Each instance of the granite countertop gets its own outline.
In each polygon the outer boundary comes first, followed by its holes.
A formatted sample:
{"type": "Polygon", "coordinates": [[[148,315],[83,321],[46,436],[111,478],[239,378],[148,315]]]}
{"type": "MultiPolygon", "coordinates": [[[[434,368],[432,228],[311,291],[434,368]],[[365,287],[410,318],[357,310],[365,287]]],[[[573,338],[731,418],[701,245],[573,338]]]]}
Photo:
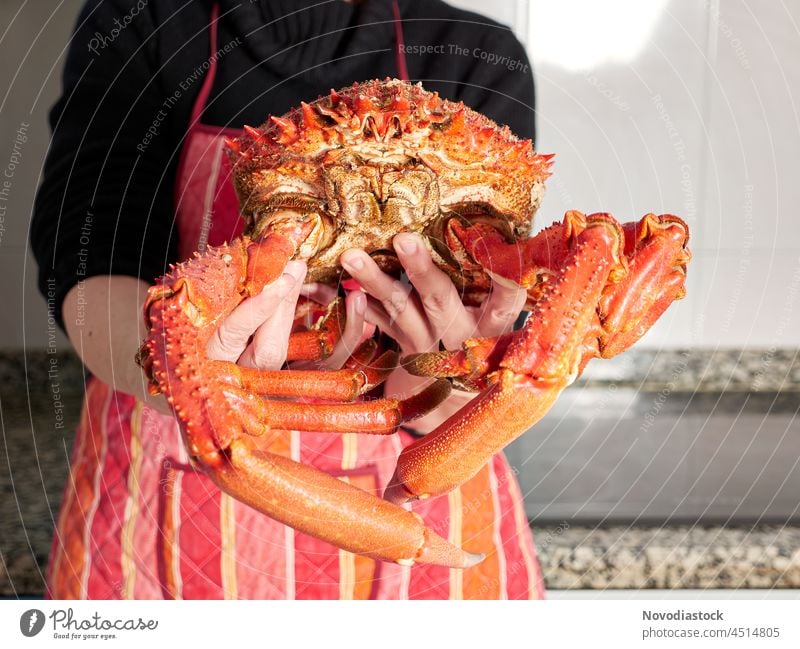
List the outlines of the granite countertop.
{"type": "Polygon", "coordinates": [[[614,358],[589,364],[578,383],[591,387],[601,387],[613,382],[618,388],[631,387],[644,391],[657,392],[666,388],[673,392],[758,393],[800,393],[800,349],[706,349],[646,350],[632,349],[614,358]]]}
{"type": "Polygon", "coordinates": [[[653,527],[610,526],[606,527],[566,526],[548,526],[539,528],[533,527],[543,573],[549,589],[691,589],[800,588],[800,527],[775,525],[733,526],[729,527],[692,525],[653,527]]]}
{"type": "MultiPolygon", "coordinates": [[[[800,527],[767,525],[665,525],[661,527],[579,526],[566,521],[558,525],[533,523],[546,585],[551,589],[590,588],[800,588],[800,527]]],[[[53,525],[67,471],[73,431],[77,423],[85,375],[80,361],[71,353],[0,351],[0,422],[6,458],[0,465],[0,596],[40,596],[53,525]],[[56,390],[61,410],[54,400],[56,390]]],[[[587,390],[613,385],[653,393],[666,389],[675,392],[707,393],[709,397],[747,393],[774,403],[797,404],[800,390],[800,351],[774,350],[719,350],[631,351],[615,359],[591,366],[579,383],[587,390]]]]}

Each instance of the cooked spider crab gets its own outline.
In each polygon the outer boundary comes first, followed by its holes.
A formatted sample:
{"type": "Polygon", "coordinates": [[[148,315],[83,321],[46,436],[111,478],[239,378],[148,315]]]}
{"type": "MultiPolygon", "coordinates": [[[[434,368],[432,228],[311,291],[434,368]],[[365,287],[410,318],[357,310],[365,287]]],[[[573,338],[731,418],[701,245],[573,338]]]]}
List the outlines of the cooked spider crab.
{"type": "MultiPolygon", "coordinates": [[[[540,203],[552,156],[535,153],[532,144],[463,105],[444,100],[418,86],[392,79],[357,84],[301,106],[227,143],[246,229],[242,237],[175,266],[150,291],[144,313],[150,332],[140,355],[154,392],[164,392],[178,419],[191,457],[222,490],[281,522],[351,552],[406,564],[421,562],[464,568],[482,558],[450,544],[399,503],[443,494],[472,477],[496,453],[540,419],[591,358],[612,356],[631,346],[685,290],[688,228],[677,216],[648,214],[638,222],[621,225],[609,215],[568,212],[563,220],[529,239],[532,219],[540,203]],[[394,351],[380,352],[372,340],[361,345],[341,370],[257,370],[207,359],[207,343],[220,323],[239,303],[279,277],[290,259],[307,260],[308,280],[335,284],[342,279],[339,254],[352,247],[364,248],[389,273],[399,269],[391,238],[404,230],[421,234],[436,264],[448,273],[470,305],[482,302],[494,282],[512,282],[527,289],[529,317],[522,329],[497,338],[465,340],[461,350],[417,355],[403,360],[413,373],[438,379],[410,399],[357,400],[387,377],[399,361],[394,351]],[[480,392],[465,408],[403,451],[383,500],[315,469],[263,450],[254,441],[276,429],[391,434],[404,422],[431,411],[448,395],[451,383],[480,392]]],[[[321,359],[331,352],[341,328],[342,305],[335,302],[313,327],[292,334],[288,359],[321,359]]]]}

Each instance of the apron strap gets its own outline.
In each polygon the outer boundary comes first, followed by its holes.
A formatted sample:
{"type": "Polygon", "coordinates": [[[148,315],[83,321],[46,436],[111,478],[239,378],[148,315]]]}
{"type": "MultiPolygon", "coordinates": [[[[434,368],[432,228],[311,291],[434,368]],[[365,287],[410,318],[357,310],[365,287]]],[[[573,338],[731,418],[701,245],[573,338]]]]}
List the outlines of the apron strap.
{"type": "Polygon", "coordinates": [[[392,5],[395,40],[395,57],[397,72],[400,79],[404,81],[408,81],[409,77],[406,60],[404,52],[404,37],[401,17],[398,0],[392,0],[392,5]]]}
{"type": "Polygon", "coordinates": [[[212,89],[217,67],[217,57],[214,55],[217,50],[217,27],[219,15],[219,5],[215,2],[212,7],[209,26],[210,56],[210,64],[199,93],[193,105],[190,122],[190,128],[199,123],[200,118],[212,89]]]}

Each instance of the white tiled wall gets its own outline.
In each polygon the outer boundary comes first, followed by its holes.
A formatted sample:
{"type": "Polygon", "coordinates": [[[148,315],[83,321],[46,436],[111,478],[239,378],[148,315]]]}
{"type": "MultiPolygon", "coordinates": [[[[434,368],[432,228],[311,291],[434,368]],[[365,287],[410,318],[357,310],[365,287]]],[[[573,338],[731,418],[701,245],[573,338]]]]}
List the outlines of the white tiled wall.
{"type": "Polygon", "coordinates": [[[527,42],[528,25],[528,12],[529,2],[525,0],[501,0],[497,2],[488,3],[484,0],[445,0],[449,4],[490,17],[506,26],[511,27],[517,36],[523,43],[527,42]]]}
{"type": "Polygon", "coordinates": [[[623,221],[638,218],[648,211],[677,213],[691,224],[694,259],[689,268],[688,298],[672,307],[641,343],[650,347],[706,346],[794,347],[800,341],[800,1],[761,2],[757,0],[559,0],[461,2],[455,4],[486,13],[511,26],[527,44],[534,67],[537,86],[538,150],[557,153],[554,175],[539,215],[539,226],[561,218],[565,210],[610,211],[623,221]]]}

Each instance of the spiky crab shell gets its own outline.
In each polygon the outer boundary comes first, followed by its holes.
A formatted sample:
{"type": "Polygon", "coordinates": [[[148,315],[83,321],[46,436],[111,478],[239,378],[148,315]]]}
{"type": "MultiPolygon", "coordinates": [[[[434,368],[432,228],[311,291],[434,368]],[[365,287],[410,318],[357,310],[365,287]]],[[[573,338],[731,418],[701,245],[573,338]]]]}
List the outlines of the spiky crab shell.
{"type": "Polygon", "coordinates": [[[300,106],[281,117],[271,116],[260,128],[246,127],[244,135],[227,143],[233,166],[234,181],[243,214],[251,227],[283,207],[318,214],[322,224],[306,254],[314,280],[324,279],[325,273],[315,272],[314,267],[334,268],[342,251],[355,246],[371,252],[391,250],[391,237],[399,231],[417,231],[436,241],[443,241],[442,223],[452,215],[490,220],[511,238],[526,236],[541,199],[552,156],[535,154],[531,141],[518,139],[511,131],[462,104],[444,100],[419,85],[394,79],[356,84],[300,106]]]}

